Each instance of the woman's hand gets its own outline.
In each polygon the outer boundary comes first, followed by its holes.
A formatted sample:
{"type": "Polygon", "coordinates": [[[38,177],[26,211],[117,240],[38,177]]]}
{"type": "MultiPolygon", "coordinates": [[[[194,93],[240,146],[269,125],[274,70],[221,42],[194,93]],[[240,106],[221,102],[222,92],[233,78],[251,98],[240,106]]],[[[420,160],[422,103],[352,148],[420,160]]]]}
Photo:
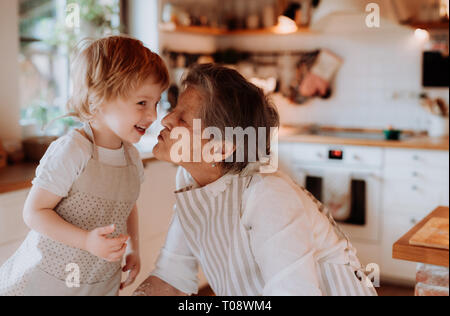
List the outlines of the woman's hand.
{"type": "Polygon", "coordinates": [[[109,262],[116,262],[120,261],[126,251],[127,245],[128,236],[122,235],[116,238],[107,238],[107,236],[115,231],[115,224],[110,226],[95,229],[87,234],[85,245],[85,250],[96,256],[109,262]]]}
{"type": "Polygon", "coordinates": [[[128,276],[125,282],[122,282],[120,286],[120,290],[122,290],[127,287],[134,283],[135,280],[140,271],[141,267],[140,257],[139,253],[135,252],[132,252],[126,256],[126,264],[121,271],[125,272],[129,271],[128,276]]]}

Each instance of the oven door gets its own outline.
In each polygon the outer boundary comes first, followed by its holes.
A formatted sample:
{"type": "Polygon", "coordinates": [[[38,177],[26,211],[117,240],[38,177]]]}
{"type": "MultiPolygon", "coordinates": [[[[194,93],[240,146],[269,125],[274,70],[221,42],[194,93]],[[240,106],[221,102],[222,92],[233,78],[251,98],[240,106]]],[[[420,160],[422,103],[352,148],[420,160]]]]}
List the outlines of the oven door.
{"type": "Polygon", "coordinates": [[[380,172],[369,169],[362,168],[358,169],[344,166],[307,166],[303,165],[296,168],[295,175],[296,181],[314,195],[319,201],[323,202],[327,187],[325,184],[325,177],[330,173],[337,171],[341,173],[348,172],[350,178],[348,202],[348,216],[343,220],[336,220],[341,227],[349,236],[352,240],[378,242],[380,237],[380,230],[381,214],[380,210],[381,190],[381,176],[380,172]]]}

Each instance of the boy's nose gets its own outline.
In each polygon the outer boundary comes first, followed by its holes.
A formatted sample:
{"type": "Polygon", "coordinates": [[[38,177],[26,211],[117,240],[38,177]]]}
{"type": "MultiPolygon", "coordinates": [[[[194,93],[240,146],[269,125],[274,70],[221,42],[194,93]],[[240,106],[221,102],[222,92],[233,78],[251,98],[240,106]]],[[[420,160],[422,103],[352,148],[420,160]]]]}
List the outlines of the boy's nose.
{"type": "Polygon", "coordinates": [[[156,108],[149,107],[149,108],[146,112],[146,117],[147,119],[152,121],[152,122],[156,121],[157,117],[157,112],[156,108]]]}

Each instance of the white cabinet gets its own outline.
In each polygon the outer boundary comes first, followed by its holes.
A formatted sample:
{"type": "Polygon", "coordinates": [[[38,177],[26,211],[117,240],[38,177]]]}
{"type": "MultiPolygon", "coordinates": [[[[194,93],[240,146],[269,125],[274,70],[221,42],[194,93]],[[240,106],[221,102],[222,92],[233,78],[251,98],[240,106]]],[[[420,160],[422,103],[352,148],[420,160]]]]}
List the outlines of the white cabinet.
{"type": "Polygon", "coordinates": [[[383,227],[382,254],[382,259],[380,269],[382,277],[386,280],[401,281],[407,283],[414,284],[416,273],[416,263],[394,259],[392,257],[393,244],[423,218],[419,215],[410,214],[412,215],[391,213],[391,214],[385,216],[383,223],[383,227]]]}
{"type": "MultiPolygon", "coordinates": [[[[0,196],[0,246],[23,240],[26,236],[29,230],[23,220],[23,209],[25,201],[29,191],[28,189],[2,194],[0,196]]],[[[0,264],[3,263],[1,259],[3,256],[2,250],[0,249],[0,264]]]]}
{"type": "Polygon", "coordinates": [[[143,241],[156,238],[162,234],[166,234],[173,214],[173,207],[175,203],[175,198],[174,191],[176,190],[175,183],[177,168],[175,165],[155,160],[147,164],[145,168],[145,180],[141,187],[140,195],[137,203],[139,215],[140,229],[140,239],[143,241]]]}
{"type": "MultiPolygon", "coordinates": [[[[174,213],[173,208],[175,201],[174,191],[177,189],[175,183],[177,168],[174,164],[153,160],[145,168],[145,181],[141,187],[140,196],[137,203],[139,214],[139,222],[141,249],[141,272],[134,284],[119,294],[123,296],[131,295],[138,285],[146,279],[154,268],[161,249],[164,245],[169,226],[174,213]]],[[[206,280],[203,273],[200,273],[200,287],[207,284],[206,280]]],[[[124,279],[127,276],[123,275],[124,279]]]]}
{"type": "Polygon", "coordinates": [[[392,247],[395,242],[435,208],[442,205],[448,206],[449,186],[449,153],[445,151],[438,151],[395,149],[385,149],[385,166],[383,172],[383,212],[382,265],[381,270],[383,277],[391,279],[398,279],[411,282],[415,281],[415,264],[404,261],[392,259],[392,247]]]}
{"type": "MultiPolygon", "coordinates": [[[[165,242],[166,235],[173,215],[173,207],[175,203],[175,197],[173,193],[175,190],[175,182],[177,167],[169,163],[154,160],[146,164],[145,171],[145,180],[141,187],[141,191],[137,204],[139,215],[140,247],[141,255],[141,271],[135,283],[120,293],[121,296],[130,296],[136,288],[141,283],[148,277],[150,272],[154,269],[159,253],[165,242]]],[[[126,279],[126,273],[122,277],[126,279]]]]}

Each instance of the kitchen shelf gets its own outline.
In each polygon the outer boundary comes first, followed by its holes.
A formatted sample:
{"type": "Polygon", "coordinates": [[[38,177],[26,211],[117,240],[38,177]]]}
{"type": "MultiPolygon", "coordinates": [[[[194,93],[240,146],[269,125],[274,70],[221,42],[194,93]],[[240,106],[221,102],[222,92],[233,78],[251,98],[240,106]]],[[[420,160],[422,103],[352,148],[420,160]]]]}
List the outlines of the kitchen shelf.
{"type": "Polygon", "coordinates": [[[302,34],[311,34],[315,33],[308,28],[300,28],[295,32],[285,33],[281,33],[274,27],[266,29],[244,30],[236,30],[232,31],[218,28],[207,27],[193,26],[175,26],[171,24],[159,24],[160,31],[167,33],[186,33],[199,35],[220,36],[230,36],[253,35],[279,35],[302,34]]]}
{"type": "Polygon", "coordinates": [[[448,32],[449,26],[449,21],[440,21],[436,22],[411,22],[404,24],[406,25],[416,29],[433,30],[447,30],[448,32]]]}

